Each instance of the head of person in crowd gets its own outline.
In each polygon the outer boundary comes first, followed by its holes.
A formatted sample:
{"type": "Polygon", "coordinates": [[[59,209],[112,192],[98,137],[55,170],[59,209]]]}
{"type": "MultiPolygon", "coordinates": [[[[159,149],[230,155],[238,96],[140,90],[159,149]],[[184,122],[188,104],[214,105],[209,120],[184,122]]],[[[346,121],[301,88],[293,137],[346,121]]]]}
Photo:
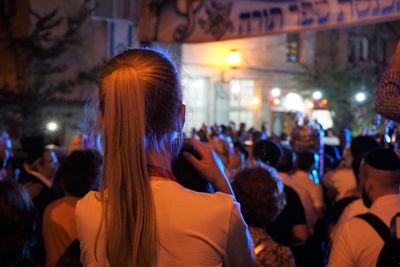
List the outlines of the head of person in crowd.
{"type": "Polygon", "coordinates": [[[36,216],[36,211],[29,195],[22,185],[12,180],[6,180],[0,182],[0,260],[1,266],[24,266],[26,265],[30,255],[30,250],[34,241],[35,224],[36,216]]]}
{"type": "Polygon", "coordinates": [[[251,136],[252,137],[252,141],[254,145],[255,144],[261,141],[262,139],[262,133],[259,131],[254,131],[251,136]]]}
{"type": "Polygon", "coordinates": [[[228,133],[228,130],[226,126],[227,125],[222,124],[220,125],[219,126],[219,130],[220,134],[225,135],[229,134],[228,133]]]}
{"type": "Polygon", "coordinates": [[[253,156],[255,160],[258,160],[266,164],[275,168],[277,167],[283,153],[280,145],[277,143],[273,141],[267,140],[262,140],[254,145],[253,150],[253,156]]]}
{"type": "Polygon", "coordinates": [[[302,151],[297,154],[297,159],[296,163],[297,169],[305,172],[309,172],[314,168],[317,161],[316,158],[315,153],[311,151],[302,151]]]}
{"type": "Polygon", "coordinates": [[[282,150],[282,156],[277,167],[278,172],[289,173],[292,171],[293,171],[294,162],[296,161],[296,156],[294,152],[289,148],[286,146],[281,146],[282,150]]]}
{"type": "Polygon", "coordinates": [[[239,132],[245,132],[246,130],[246,126],[247,128],[246,123],[242,122],[241,122],[239,126],[239,132]]]}
{"type": "Polygon", "coordinates": [[[96,151],[92,150],[76,150],[71,153],[62,163],[57,171],[56,180],[61,182],[66,193],[71,196],[81,198],[87,194],[91,190],[98,190],[99,185],[99,181],[101,170],[101,158],[100,154],[96,151]]]}
{"type": "Polygon", "coordinates": [[[58,160],[57,156],[54,151],[45,147],[44,136],[35,136],[33,137],[23,138],[21,141],[21,145],[23,150],[26,154],[26,162],[32,170],[36,171],[43,175],[47,178],[51,180],[53,179],[55,174],[58,167],[58,160]]]}
{"type": "Polygon", "coordinates": [[[179,153],[182,142],[182,132],[185,115],[185,107],[182,101],[182,92],[178,73],[172,61],[164,54],[151,49],[139,48],[126,50],[108,62],[101,73],[100,82],[100,105],[102,133],[104,150],[102,180],[100,193],[104,210],[103,217],[107,239],[106,250],[108,260],[111,266],[125,266],[128,262],[135,266],[152,266],[157,260],[157,234],[155,210],[150,183],[148,168],[154,163],[171,166],[172,161],[179,153]]]}
{"type": "Polygon", "coordinates": [[[369,208],[376,199],[384,195],[397,194],[399,193],[400,179],[400,159],[394,151],[390,149],[377,149],[368,153],[364,158],[361,164],[360,172],[361,190],[362,198],[365,206],[369,208]]]}
{"type": "Polygon", "coordinates": [[[256,164],[246,166],[237,172],[234,179],[233,188],[238,201],[241,205],[241,211],[246,222],[251,226],[260,228],[264,228],[278,216],[286,204],[285,195],[283,191],[283,184],[278,176],[276,171],[272,168],[263,164],[256,164]]]}
{"type": "Polygon", "coordinates": [[[379,145],[373,137],[369,136],[357,136],[351,140],[350,149],[352,158],[353,157],[354,158],[361,155],[361,156],[379,147],[379,145]]]}

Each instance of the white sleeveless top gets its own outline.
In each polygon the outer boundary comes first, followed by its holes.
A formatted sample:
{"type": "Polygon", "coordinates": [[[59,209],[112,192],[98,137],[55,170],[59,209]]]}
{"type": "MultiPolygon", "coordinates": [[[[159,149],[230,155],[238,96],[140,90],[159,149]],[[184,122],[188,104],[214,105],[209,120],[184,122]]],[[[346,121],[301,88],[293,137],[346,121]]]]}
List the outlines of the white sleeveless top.
{"type": "MultiPolygon", "coordinates": [[[[242,217],[239,204],[233,200],[232,196],[222,193],[209,194],[194,192],[183,187],[174,181],[158,178],[151,180],[151,186],[154,199],[159,240],[159,252],[157,266],[198,267],[236,266],[241,267],[254,266],[253,244],[247,226],[242,217]]],[[[106,238],[104,228],[98,231],[102,220],[101,214],[102,210],[99,194],[95,192],[90,192],[76,205],[76,217],[78,236],[81,246],[81,261],[84,266],[109,266],[106,256],[106,238]],[[98,233],[97,258],[95,256],[95,246],[98,233]]]]}

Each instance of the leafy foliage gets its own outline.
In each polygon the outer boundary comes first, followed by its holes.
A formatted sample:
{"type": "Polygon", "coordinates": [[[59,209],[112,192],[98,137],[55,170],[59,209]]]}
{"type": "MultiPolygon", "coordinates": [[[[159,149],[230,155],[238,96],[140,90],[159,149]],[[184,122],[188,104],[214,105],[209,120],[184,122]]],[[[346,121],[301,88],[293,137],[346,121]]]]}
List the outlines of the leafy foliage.
{"type": "Polygon", "coordinates": [[[329,104],[328,108],[333,111],[334,127],[337,129],[350,128],[355,132],[359,133],[362,128],[368,126],[375,113],[373,106],[374,93],[377,83],[378,75],[374,69],[365,67],[361,68],[337,68],[333,66],[328,67],[312,71],[308,69],[308,75],[298,79],[304,88],[308,88],[314,90],[318,90],[322,92],[323,96],[329,100],[329,104]],[[366,101],[359,103],[355,100],[355,95],[359,92],[363,92],[367,96],[366,101]]]}
{"type": "Polygon", "coordinates": [[[6,85],[0,89],[0,124],[7,125],[17,135],[37,134],[41,127],[41,123],[50,104],[55,105],[62,102],[68,104],[64,97],[72,92],[75,87],[87,83],[91,83],[96,80],[100,65],[78,72],[75,77],[66,79],[63,73],[67,71],[71,66],[61,59],[72,48],[81,46],[80,29],[90,15],[92,11],[88,6],[87,0],[85,0],[76,14],[64,17],[59,14],[59,10],[55,9],[48,13],[42,15],[32,10],[29,13],[33,22],[29,34],[21,37],[14,32],[10,17],[3,16],[0,21],[5,37],[0,41],[6,44],[9,51],[13,56],[17,70],[17,82],[15,86],[6,85]]]}

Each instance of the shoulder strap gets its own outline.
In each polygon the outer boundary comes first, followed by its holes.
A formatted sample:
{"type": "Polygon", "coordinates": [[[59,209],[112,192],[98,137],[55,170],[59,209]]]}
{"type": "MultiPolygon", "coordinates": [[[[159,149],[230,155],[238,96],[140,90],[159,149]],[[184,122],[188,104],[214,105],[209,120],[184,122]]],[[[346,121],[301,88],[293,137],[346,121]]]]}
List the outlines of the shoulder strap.
{"type": "Polygon", "coordinates": [[[389,226],[388,228],[385,223],[378,217],[371,213],[367,213],[355,216],[365,221],[371,226],[375,229],[375,230],[380,236],[385,243],[390,240],[390,236],[391,237],[389,226]]]}

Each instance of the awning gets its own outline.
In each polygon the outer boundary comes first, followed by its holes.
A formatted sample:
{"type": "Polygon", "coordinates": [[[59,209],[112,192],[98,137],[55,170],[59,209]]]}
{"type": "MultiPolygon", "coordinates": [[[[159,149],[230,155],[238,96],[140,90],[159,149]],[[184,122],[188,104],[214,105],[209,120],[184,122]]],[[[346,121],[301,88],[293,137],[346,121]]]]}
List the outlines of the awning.
{"type": "Polygon", "coordinates": [[[139,41],[148,42],[158,41],[165,42],[179,42],[190,43],[216,41],[291,32],[326,29],[352,25],[357,25],[389,21],[400,19],[400,0],[274,0],[161,0],[144,0],[139,25],[139,41]]]}

